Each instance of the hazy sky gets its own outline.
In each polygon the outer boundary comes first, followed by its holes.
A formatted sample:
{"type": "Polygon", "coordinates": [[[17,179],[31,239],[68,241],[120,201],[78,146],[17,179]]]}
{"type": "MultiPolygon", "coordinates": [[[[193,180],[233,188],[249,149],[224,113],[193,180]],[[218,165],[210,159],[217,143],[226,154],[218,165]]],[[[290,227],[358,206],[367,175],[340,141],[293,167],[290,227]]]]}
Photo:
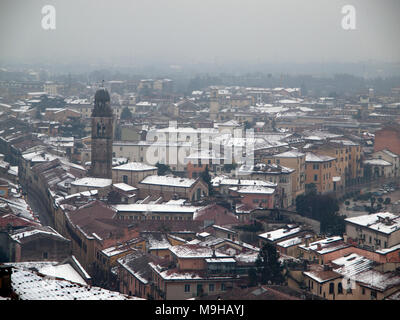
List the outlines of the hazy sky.
{"type": "Polygon", "coordinates": [[[11,59],[22,62],[66,62],[85,61],[116,63],[122,62],[135,64],[156,61],[174,64],[187,63],[261,62],[274,63],[290,62],[295,63],[356,62],[370,60],[400,62],[400,1],[396,0],[190,0],[58,0],[0,0],[0,57],[3,61],[11,59]],[[55,5],[56,13],[56,30],[47,31],[42,29],[41,23],[42,17],[41,8],[47,4],[55,5]],[[342,30],[341,23],[343,16],[340,9],[349,3],[356,8],[356,30],[342,30]]]}

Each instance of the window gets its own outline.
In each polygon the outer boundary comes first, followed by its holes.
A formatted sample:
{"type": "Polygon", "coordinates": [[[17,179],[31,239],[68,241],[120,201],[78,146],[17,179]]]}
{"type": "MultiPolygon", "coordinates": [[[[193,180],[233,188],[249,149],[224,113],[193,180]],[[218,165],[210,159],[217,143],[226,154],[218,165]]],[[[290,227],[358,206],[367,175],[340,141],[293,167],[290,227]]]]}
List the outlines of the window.
{"type": "Polygon", "coordinates": [[[225,283],[221,283],[221,291],[225,291],[226,289],[226,287],[225,283]]]}
{"type": "Polygon", "coordinates": [[[184,291],[185,292],[190,292],[190,288],[191,290],[190,285],[191,284],[185,284],[184,291]]]}
{"type": "Polygon", "coordinates": [[[350,279],[348,279],[347,282],[347,294],[352,294],[352,285],[353,285],[350,279]]]}
{"type": "Polygon", "coordinates": [[[318,175],[314,175],[314,181],[318,181],[318,175]]]}
{"type": "Polygon", "coordinates": [[[371,291],[371,299],[377,299],[377,292],[375,291],[371,291]]]}
{"type": "Polygon", "coordinates": [[[365,295],[365,288],[362,288],[362,295],[365,295]]]}
{"type": "Polygon", "coordinates": [[[48,253],[47,252],[43,252],[43,259],[47,259],[48,257],[48,253]]]}
{"type": "Polygon", "coordinates": [[[202,284],[197,284],[197,295],[199,296],[203,294],[203,288],[202,284]]]}
{"type": "Polygon", "coordinates": [[[128,181],[128,176],[127,175],[123,175],[123,183],[126,183],[127,185],[128,181]]]}
{"type": "Polygon", "coordinates": [[[338,285],[338,294],[343,294],[343,287],[341,282],[339,282],[338,285]]]}
{"type": "Polygon", "coordinates": [[[209,292],[213,292],[214,290],[214,284],[209,284],[209,292]]]}
{"type": "Polygon", "coordinates": [[[329,286],[329,294],[334,294],[334,283],[330,283],[329,286]]]}

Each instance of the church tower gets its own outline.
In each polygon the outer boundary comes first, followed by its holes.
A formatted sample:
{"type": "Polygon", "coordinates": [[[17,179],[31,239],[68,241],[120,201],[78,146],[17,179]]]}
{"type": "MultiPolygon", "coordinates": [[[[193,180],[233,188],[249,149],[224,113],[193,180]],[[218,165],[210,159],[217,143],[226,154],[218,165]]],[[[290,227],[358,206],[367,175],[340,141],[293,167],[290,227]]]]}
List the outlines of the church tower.
{"type": "Polygon", "coordinates": [[[90,174],[92,177],[112,179],[112,155],[113,133],[113,115],[110,103],[110,97],[108,91],[104,88],[100,88],[95,95],[94,108],[91,115],[92,123],[91,148],[91,165],[90,174]]]}

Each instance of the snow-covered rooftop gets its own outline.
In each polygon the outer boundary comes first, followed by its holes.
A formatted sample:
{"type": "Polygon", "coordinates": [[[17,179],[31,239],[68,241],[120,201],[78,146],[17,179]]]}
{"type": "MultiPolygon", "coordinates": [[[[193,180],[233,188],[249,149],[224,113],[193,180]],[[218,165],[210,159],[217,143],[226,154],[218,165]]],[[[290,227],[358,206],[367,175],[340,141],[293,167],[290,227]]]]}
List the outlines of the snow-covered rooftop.
{"type": "Polygon", "coordinates": [[[123,191],[129,192],[130,191],[134,191],[138,189],[125,183],[115,183],[117,184],[113,184],[114,187],[123,191]]]}
{"type": "Polygon", "coordinates": [[[135,171],[144,171],[157,170],[157,167],[152,166],[137,162],[131,162],[124,164],[112,168],[114,169],[113,170],[135,171]]]}
{"type": "Polygon", "coordinates": [[[389,272],[383,273],[373,269],[356,274],[352,278],[356,281],[362,285],[374,289],[381,291],[384,291],[395,286],[400,286],[400,277],[393,272],[389,272]]]}
{"type": "Polygon", "coordinates": [[[157,212],[164,213],[162,212],[169,213],[193,213],[202,208],[202,207],[187,206],[183,205],[163,204],[120,204],[113,207],[119,212],[157,212]]]}
{"type": "Polygon", "coordinates": [[[283,228],[268,232],[257,235],[262,238],[270,241],[274,241],[285,238],[289,236],[295,235],[301,231],[301,227],[297,227],[293,228],[283,228]]]}
{"type": "Polygon", "coordinates": [[[393,214],[389,212],[382,212],[378,213],[349,218],[346,218],[345,221],[377,231],[382,232],[380,233],[390,234],[400,229],[400,216],[393,214]]]}
{"type": "Polygon", "coordinates": [[[63,240],[70,241],[64,237],[56,231],[47,225],[46,227],[36,227],[38,228],[32,227],[25,228],[23,229],[18,231],[11,235],[12,239],[18,242],[20,242],[20,240],[28,238],[38,234],[42,234],[49,235],[56,237],[63,240]]]}
{"type": "Polygon", "coordinates": [[[306,162],[321,162],[332,161],[336,159],[336,158],[325,155],[317,155],[313,153],[309,152],[307,152],[306,155],[306,162]]]}
{"type": "Polygon", "coordinates": [[[139,298],[129,296],[97,287],[88,286],[64,280],[56,279],[51,276],[43,277],[34,271],[16,267],[13,271],[11,276],[12,288],[21,300],[125,300],[129,299],[144,300],[139,298]]]}
{"type": "Polygon", "coordinates": [[[276,158],[294,158],[301,157],[305,156],[305,154],[296,150],[292,150],[277,154],[273,156],[276,158]]]}
{"type": "Polygon", "coordinates": [[[178,177],[169,176],[165,176],[151,175],[153,176],[148,176],[139,183],[143,184],[162,185],[166,186],[170,186],[186,188],[190,188],[196,181],[195,179],[191,179],[178,177]]]}
{"type": "Polygon", "coordinates": [[[245,186],[247,187],[242,187],[236,192],[243,194],[273,194],[275,191],[275,189],[261,186],[245,186]]]}
{"type": "Polygon", "coordinates": [[[348,244],[343,241],[342,242],[342,238],[338,236],[339,237],[334,237],[328,238],[311,243],[308,247],[305,245],[299,245],[299,248],[301,248],[304,250],[308,251],[312,250],[321,255],[327,254],[336,251],[352,246],[348,244]]]}
{"type": "Polygon", "coordinates": [[[390,166],[393,164],[387,161],[382,159],[368,159],[363,161],[364,164],[379,166],[390,166]]]}
{"type": "Polygon", "coordinates": [[[212,248],[198,245],[194,245],[186,244],[185,245],[181,245],[175,246],[170,247],[170,251],[174,254],[179,258],[214,258],[213,254],[215,253],[215,257],[230,257],[230,256],[217,250],[213,250],[212,248]]]}
{"type": "Polygon", "coordinates": [[[282,241],[276,244],[278,246],[285,248],[300,244],[302,243],[303,239],[300,237],[295,237],[290,239],[282,241]]]}
{"type": "Polygon", "coordinates": [[[212,180],[213,185],[222,185],[243,186],[257,186],[272,187],[276,187],[276,184],[273,183],[268,181],[256,180],[235,179],[232,179],[223,177],[222,179],[218,177],[217,177],[213,179],[212,180]]]}
{"type": "Polygon", "coordinates": [[[54,265],[44,266],[43,268],[39,269],[39,272],[48,276],[53,277],[61,278],[72,282],[77,283],[84,285],[88,284],[85,281],[79,274],[70,264],[66,263],[67,264],[57,265],[52,266],[54,265]]]}
{"type": "Polygon", "coordinates": [[[321,283],[338,278],[340,278],[343,276],[338,273],[332,270],[325,271],[317,270],[309,270],[311,271],[303,272],[304,276],[305,275],[320,283],[321,283]]]}
{"type": "Polygon", "coordinates": [[[333,269],[334,271],[339,273],[345,276],[350,278],[359,273],[364,271],[369,270],[373,267],[374,261],[366,258],[355,253],[345,256],[339,258],[332,261],[333,265],[338,267],[333,269]]]}
{"type": "Polygon", "coordinates": [[[112,183],[112,179],[108,179],[91,177],[83,177],[85,178],[78,179],[72,182],[71,181],[71,185],[76,186],[80,186],[98,188],[103,188],[111,185],[112,183]]]}
{"type": "Polygon", "coordinates": [[[233,258],[208,258],[204,260],[208,263],[236,263],[236,260],[233,258]]]}

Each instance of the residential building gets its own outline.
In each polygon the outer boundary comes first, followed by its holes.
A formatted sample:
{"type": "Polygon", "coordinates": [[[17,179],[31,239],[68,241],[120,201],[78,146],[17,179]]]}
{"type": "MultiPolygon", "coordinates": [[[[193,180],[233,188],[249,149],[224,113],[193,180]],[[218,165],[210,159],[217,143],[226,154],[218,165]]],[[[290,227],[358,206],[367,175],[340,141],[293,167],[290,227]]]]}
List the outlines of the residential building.
{"type": "MultiPolygon", "coordinates": [[[[294,169],[292,183],[292,200],[295,201],[295,198],[299,195],[304,194],[305,190],[306,176],[306,155],[303,153],[296,150],[291,150],[286,152],[285,152],[274,155],[272,159],[269,159],[271,161],[278,165],[294,169]]],[[[292,205],[293,203],[288,202],[292,205]]],[[[267,159],[267,164],[268,162],[268,157],[267,159]]]]}
{"type": "Polygon", "coordinates": [[[157,167],[147,165],[142,163],[136,162],[130,162],[125,164],[118,166],[112,168],[113,182],[116,183],[124,183],[135,187],[144,179],[148,176],[152,176],[157,175],[157,171],[158,171],[157,167]]]}
{"type": "Polygon", "coordinates": [[[164,200],[179,199],[186,199],[190,201],[199,201],[208,196],[209,192],[208,187],[204,181],[200,178],[194,179],[182,178],[174,176],[162,176],[152,175],[144,178],[138,185],[140,197],[143,198],[150,196],[155,199],[161,196],[164,200]]]}
{"type": "Polygon", "coordinates": [[[375,132],[374,151],[375,152],[386,149],[398,155],[400,154],[400,126],[393,124],[394,125],[389,125],[375,132]]]}
{"type": "Polygon", "coordinates": [[[334,165],[335,158],[331,157],[332,156],[317,155],[310,152],[306,154],[306,185],[313,184],[316,186],[316,191],[321,194],[327,193],[335,191],[339,188],[338,185],[340,181],[334,179],[336,176],[336,169],[334,165]]]}
{"type": "Polygon", "coordinates": [[[390,248],[400,244],[400,216],[388,212],[381,212],[368,215],[364,215],[356,217],[347,218],[345,219],[346,225],[346,236],[363,248],[369,248],[373,250],[381,250],[390,248]]]}

